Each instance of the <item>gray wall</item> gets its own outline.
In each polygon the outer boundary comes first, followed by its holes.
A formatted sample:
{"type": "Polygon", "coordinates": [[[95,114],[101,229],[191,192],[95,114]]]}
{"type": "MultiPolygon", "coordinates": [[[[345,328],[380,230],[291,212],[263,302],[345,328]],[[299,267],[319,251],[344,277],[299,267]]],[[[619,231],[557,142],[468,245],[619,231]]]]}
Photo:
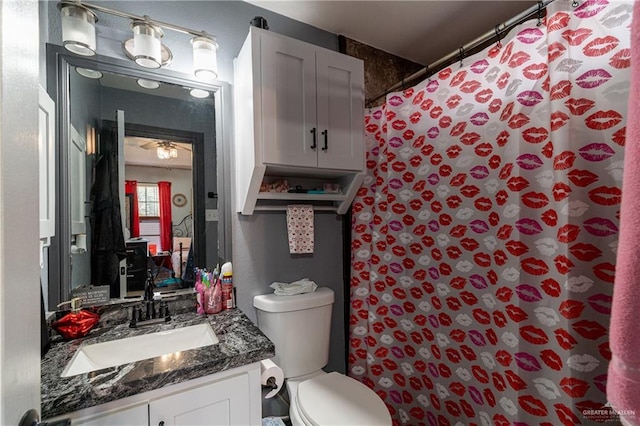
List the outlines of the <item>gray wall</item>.
{"type": "MultiPolygon", "coordinates": [[[[295,257],[288,253],[285,213],[258,213],[249,217],[241,217],[233,213],[231,228],[233,249],[234,279],[238,294],[238,306],[255,322],[256,316],[251,302],[254,295],[272,292],[268,285],[275,280],[287,282],[307,277],[315,281],[320,285],[332,288],[336,293],[332,328],[332,339],[329,364],[325,370],[345,372],[344,318],[343,299],[345,289],[342,278],[342,219],[328,213],[317,213],[315,221],[316,252],[308,257],[295,257]]],[[[94,3],[139,15],[148,15],[155,19],[199,30],[204,30],[217,36],[220,47],[218,54],[220,80],[233,84],[233,59],[239,51],[247,35],[250,21],[256,16],[265,17],[272,31],[337,51],[337,36],[240,1],[119,1],[107,2],[99,1],[94,3]]],[[[129,22],[123,19],[101,14],[98,24],[98,54],[126,59],[119,44],[131,36],[129,22]]],[[[174,59],[169,68],[177,71],[190,73],[191,54],[188,36],[167,30],[163,42],[173,51],[174,59]]],[[[60,17],[55,2],[51,1],[39,8],[42,15],[40,27],[43,35],[43,41],[61,45],[60,17]]],[[[41,64],[40,71],[40,81],[46,81],[44,68],[41,64]]],[[[44,49],[40,58],[44,62],[44,49]]]]}

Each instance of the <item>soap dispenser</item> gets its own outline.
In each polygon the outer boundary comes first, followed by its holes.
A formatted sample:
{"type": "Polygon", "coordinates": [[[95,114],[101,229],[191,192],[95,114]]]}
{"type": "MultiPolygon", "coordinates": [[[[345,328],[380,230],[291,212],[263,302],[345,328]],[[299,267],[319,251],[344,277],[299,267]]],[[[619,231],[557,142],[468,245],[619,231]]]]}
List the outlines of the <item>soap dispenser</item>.
{"type": "Polygon", "coordinates": [[[85,309],[81,309],[82,302],[82,298],[74,298],[69,301],[61,303],[56,306],[60,307],[69,304],[71,307],[71,311],[58,320],[52,323],[51,327],[57,332],[66,340],[70,340],[86,336],[98,322],[100,317],[97,313],[92,312],[85,309]]]}

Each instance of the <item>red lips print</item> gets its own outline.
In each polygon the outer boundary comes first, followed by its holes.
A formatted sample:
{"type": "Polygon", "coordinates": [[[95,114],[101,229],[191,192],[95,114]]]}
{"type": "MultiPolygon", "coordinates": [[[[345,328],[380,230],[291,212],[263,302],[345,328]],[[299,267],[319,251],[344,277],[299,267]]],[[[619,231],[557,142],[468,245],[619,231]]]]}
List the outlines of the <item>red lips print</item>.
{"type": "Polygon", "coordinates": [[[483,104],[489,101],[493,96],[493,92],[491,89],[487,88],[477,92],[474,98],[479,104],[483,104]]]}
{"type": "Polygon", "coordinates": [[[604,55],[614,49],[619,45],[620,41],[615,36],[608,35],[604,37],[597,37],[595,38],[583,47],[583,51],[586,56],[592,57],[604,55]]]}
{"type": "Polygon", "coordinates": [[[571,98],[566,101],[565,105],[573,115],[582,115],[595,106],[595,102],[592,100],[583,98],[575,99],[571,98]]]}
{"type": "Polygon", "coordinates": [[[544,292],[551,297],[555,298],[559,297],[561,293],[561,289],[559,284],[554,278],[548,278],[542,281],[541,286],[544,292]]]}
{"type": "Polygon", "coordinates": [[[540,357],[545,364],[551,369],[556,371],[560,371],[563,367],[563,363],[561,357],[554,351],[550,349],[541,350],[540,357]]]}
{"type": "Polygon", "coordinates": [[[557,415],[563,426],[573,426],[581,423],[578,417],[565,405],[561,403],[553,404],[557,415]]]}
{"type": "Polygon", "coordinates": [[[570,46],[578,46],[594,32],[591,29],[581,28],[576,30],[565,30],[562,34],[562,38],[564,38],[570,46]]]}
{"type": "Polygon", "coordinates": [[[541,127],[532,127],[525,130],[522,134],[522,138],[527,142],[533,144],[541,143],[545,141],[548,137],[549,133],[545,128],[541,127]]]}
{"type": "Polygon", "coordinates": [[[612,141],[617,144],[621,146],[625,146],[626,134],[626,127],[622,127],[622,128],[616,131],[612,136],[612,141]]]}
{"type": "Polygon", "coordinates": [[[552,131],[556,131],[565,125],[569,122],[570,118],[568,115],[561,111],[556,111],[551,114],[551,120],[550,127],[552,131]]]}
{"type": "Polygon", "coordinates": [[[514,130],[522,127],[528,123],[529,123],[530,119],[528,116],[522,113],[518,113],[511,117],[508,121],[508,126],[514,130]]]}
{"type": "Polygon", "coordinates": [[[508,63],[509,67],[514,68],[516,68],[528,61],[531,57],[530,55],[523,51],[518,51],[513,54],[510,58],[508,63]]]}
{"type": "Polygon", "coordinates": [[[571,89],[573,86],[569,80],[562,80],[553,85],[550,90],[551,99],[555,100],[565,98],[571,94],[571,89]]]}
{"type": "Polygon", "coordinates": [[[613,110],[609,110],[605,111],[599,111],[593,114],[586,118],[585,122],[588,127],[595,130],[605,130],[613,127],[619,124],[623,119],[622,115],[618,112],[613,110]]]}
{"type": "Polygon", "coordinates": [[[529,181],[525,178],[520,176],[516,176],[511,178],[507,181],[507,186],[510,190],[514,192],[518,192],[528,187],[529,185],[529,181]]]}
{"type": "Polygon", "coordinates": [[[543,417],[547,416],[548,412],[544,403],[531,395],[523,395],[518,398],[519,405],[528,413],[539,417],[543,417]]]}
{"type": "Polygon", "coordinates": [[[576,346],[578,342],[567,330],[562,328],[554,330],[555,337],[559,345],[565,350],[570,350],[576,346]]]}
{"type": "Polygon", "coordinates": [[[521,200],[526,206],[531,208],[536,209],[544,207],[549,203],[549,199],[544,193],[540,192],[531,191],[526,193],[521,196],[521,200]]]}
{"type": "Polygon", "coordinates": [[[549,268],[543,260],[534,258],[528,258],[521,261],[521,266],[522,270],[532,275],[537,276],[541,276],[546,274],[549,272],[549,268]]]}
{"type": "Polygon", "coordinates": [[[547,31],[550,32],[557,31],[567,27],[570,21],[570,17],[568,13],[564,12],[558,12],[548,17],[547,22],[547,31]]]}
{"type": "Polygon", "coordinates": [[[608,330],[599,323],[595,321],[587,320],[582,320],[572,324],[573,330],[584,338],[592,340],[596,340],[604,336],[608,333],[608,330]]]}
{"type": "Polygon", "coordinates": [[[521,391],[527,388],[527,385],[521,377],[511,370],[506,370],[505,375],[509,384],[512,388],[513,390],[517,391],[521,391]]]}
{"type": "Polygon", "coordinates": [[[631,67],[631,50],[627,48],[622,49],[610,58],[609,63],[612,67],[619,69],[625,69],[631,67]]]}
{"type": "Polygon", "coordinates": [[[548,67],[546,63],[540,63],[534,64],[528,66],[523,69],[523,75],[527,78],[531,80],[539,80],[545,77],[548,71],[548,67]]]}
{"type": "Polygon", "coordinates": [[[530,343],[538,345],[542,345],[547,344],[549,340],[547,334],[543,330],[532,325],[528,325],[520,328],[520,334],[524,340],[530,343]]]}
{"type": "Polygon", "coordinates": [[[613,283],[615,275],[615,265],[610,263],[606,262],[597,265],[593,267],[593,271],[596,276],[602,280],[609,283],[613,283]]]}
{"type": "Polygon", "coordinates": [[[461,85],[460,90],[464,93],[472,93],[476,91],[477,89],[481,87],[481,83],[475,80],[469,80],[467,81],[466,81],[461,85]]]}
{"type": "Polygon", "coordinates": [[[582,261],[590,262],[596,259],[602,255],[602,251],[595,246],[589,243],[577,243],[569,248],[571,254],[578,259],[582,261]]]}
{"type": "Polygon", "coordinates": [[[581,187],[585,187],[590,185],[598,181],[599,177],[595,173],[585,170],[575,169],[568,173],[569,180],[575,185],[581,187]]]}

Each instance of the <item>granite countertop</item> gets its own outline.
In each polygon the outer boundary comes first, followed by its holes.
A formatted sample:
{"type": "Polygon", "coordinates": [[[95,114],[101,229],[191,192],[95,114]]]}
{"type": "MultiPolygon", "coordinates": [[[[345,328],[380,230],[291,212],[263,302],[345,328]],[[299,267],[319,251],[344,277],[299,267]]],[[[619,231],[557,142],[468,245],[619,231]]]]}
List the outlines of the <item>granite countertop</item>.
{"type": "Polygon", "coordinates": [[[214,315],[199,316],[194,313],[172,315],[172,322],[131,329],[127,323],[94,329],[86,338],[69,341],[55,339],[41,363],[41,406],[42,418],[46,419],[115,400],[263,360],[275,356],[274,344],[238,308],[214,315]],[[92,344],[199,324],[208,321],[219,339],[218,344],[181,352],[179,357],[163,356],[65,378],[59,376],[81,344],[92,344]]]}

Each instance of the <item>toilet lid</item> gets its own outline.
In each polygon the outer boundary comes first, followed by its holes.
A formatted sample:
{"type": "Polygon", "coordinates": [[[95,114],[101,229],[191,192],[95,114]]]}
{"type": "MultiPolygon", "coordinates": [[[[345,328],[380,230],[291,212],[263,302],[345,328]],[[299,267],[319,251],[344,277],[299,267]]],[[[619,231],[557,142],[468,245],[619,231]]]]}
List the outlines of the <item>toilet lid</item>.
{"type": "Polygon", "coordinates": [[[391,425],[391,417],[384,403],[372,390],[356,380],[335,372],[331,372],[302,382],[298,385],[297,397],[298,405],[304,417],[314,426],[335,425],[391,425]]]}

